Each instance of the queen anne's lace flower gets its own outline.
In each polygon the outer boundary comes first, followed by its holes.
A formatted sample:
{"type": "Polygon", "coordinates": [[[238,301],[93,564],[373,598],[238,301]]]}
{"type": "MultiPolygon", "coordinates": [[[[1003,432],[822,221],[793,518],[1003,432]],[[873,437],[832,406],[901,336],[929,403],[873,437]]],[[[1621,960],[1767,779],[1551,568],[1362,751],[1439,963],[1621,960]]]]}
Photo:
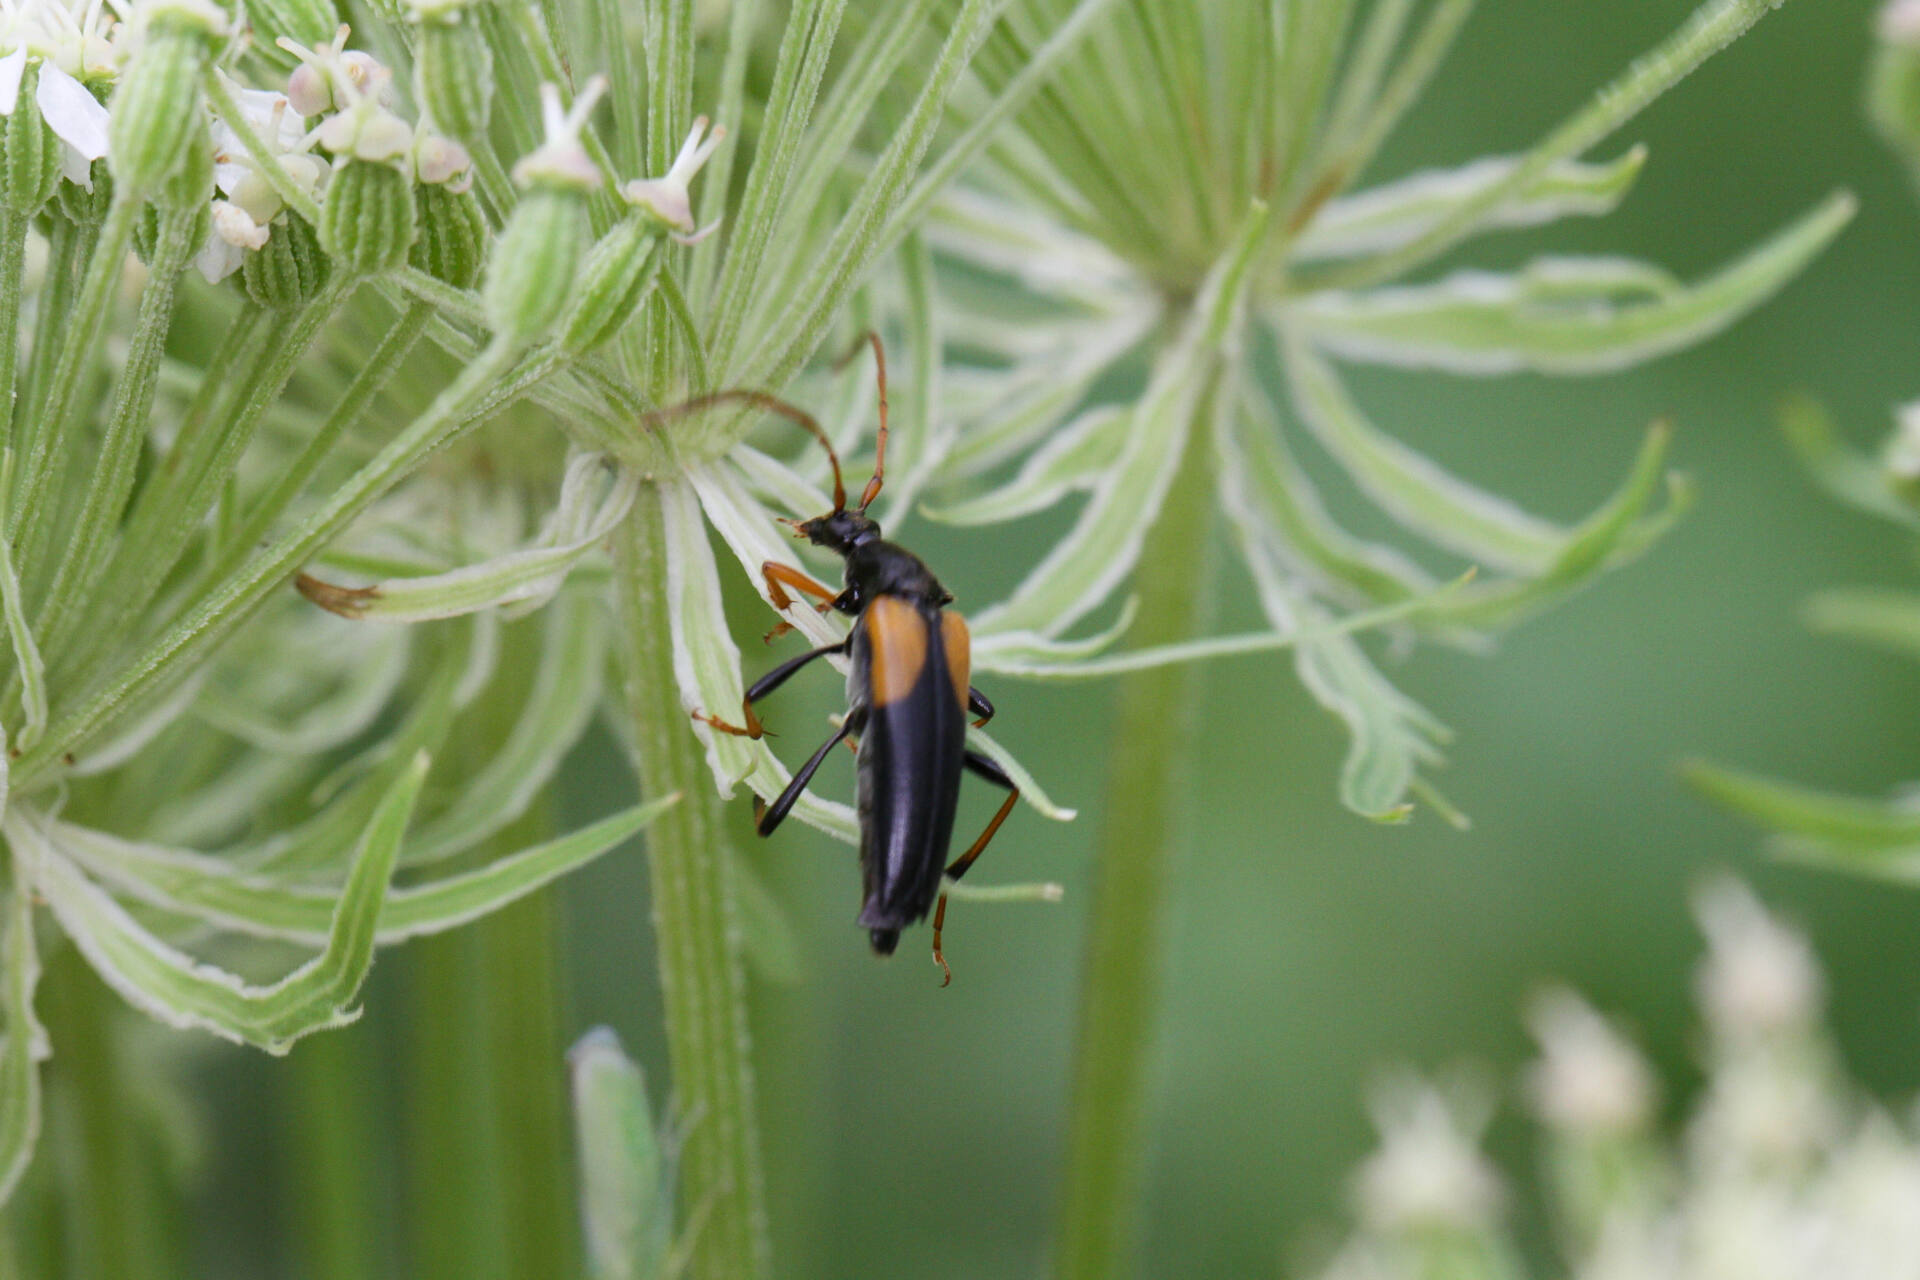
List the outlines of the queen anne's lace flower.
{"type": "Polygon", "coordinates": [[[61,0],[0,0],[0,80],[0,115],[10,115],[17,108],[21,83],[30,59],[39,65],[34,105],[63,145],[62,172],[66,178],[91,190],[90,163],[106,155],[108,110],[77,76],[103,82],[117,71],[122,55],[115,43],[119,26],[100,0],[73,7],[61,0]]]}

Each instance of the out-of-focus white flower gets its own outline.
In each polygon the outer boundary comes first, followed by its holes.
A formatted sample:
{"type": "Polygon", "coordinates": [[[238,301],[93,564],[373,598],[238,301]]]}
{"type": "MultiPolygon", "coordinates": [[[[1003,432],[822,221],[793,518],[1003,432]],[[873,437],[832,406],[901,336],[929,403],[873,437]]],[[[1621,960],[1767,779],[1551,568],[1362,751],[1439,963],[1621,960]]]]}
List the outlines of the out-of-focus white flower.
{"type": "Polygon", "coordinates": [[[1501,1187],[1496,1173],[1477,1148],[1477,1137],[1487,1118],[1486,1105],[1447,1096],[1429,1082],[1399,1076],[1376,1090],[1371,1108],[1381,1136],[1381,1147],[1363,1164],[1356,1181],[1356,1195],[1362,1217],[1375,1230],[1397,1234],[1428,1228],[1476,1229],[1488,1225],[1501,1205],[1501,1187]]]}
{"type": "Polygon", "coordinates": [[[1920,0],[1888,0],[1877,16],[1876,27],[1879,38],[1885,42],[1920,46],[1920,0]]]}
{"type": "Polygon", "coordinates": [[[1920,399],[1898,407],[1895,411],[1895,430],[1888,439],[1883,451],[1883,462],[1889,472],[1898,480],[1909,481],[1920,479],[1920,399]]]}
{"type": "Polygon", "coordinates": [[[1822,981],[1805,937],[1771,917],[1749,889],[1728,878],[1708,885],[1695,896],[1695,913],[1709,944],[1709,953],[1697,977],[1699,1000],[1713,1033],[1737,1040],[1775,1036],[1810,1026],[1819,1018],[1823,997],[1822,981]]]}
{"type": "Polygon", "coordinates": [[[1543,992],[1534,1002],[1529,1021],[1544,1055],[1528,1072],[1527,1088],[1537,1114],[1551,1127],[1585,1137],[1624,1135],[1642,1131],[1649,1119],[1657,1091],[1650,1072],[1636,1049],[1578,995],[1562,988],[1543,992]]]}
{"type": "Polygon", "coordinates": [[[116,72],[123,56],[116,44],[117,25],[100,0],[71,5],[61,0],[5,0],[0,13],[0,115],[11,115],[18,102],[20,86],[30,59],[39,63],[34,105],[62,144],[62,172],[67,179],[91,189],[90,162],[106,155],[108,110],[77,77],[107,79],[116,72]]]}
{"type": "Polygon", "coordinates": [[[691,180],[728,135],[724,125],[717,126],[702,140],[708,124],[707,116],[697,118],[668,172],[658,179],[635,179],[624,185],[623,193],[629,202],[651,213],[670,228],[675,239],[683,243],[693,243],[712,233],[718,222],[696,231],[689,189],[691,180]]]}
{"type": "Polygon", "coordinates": [[[1726,1168],[1758,1175],[1797,1171],[1816,1161],[1842,1130],[1827,1071],[1818,1057],[1803,1047],[1776,1053],[1749,1047],[1727,1052],[1716,1066],[1690,1136],[1694,1163],[1702,1169],[1726,1168]]]}

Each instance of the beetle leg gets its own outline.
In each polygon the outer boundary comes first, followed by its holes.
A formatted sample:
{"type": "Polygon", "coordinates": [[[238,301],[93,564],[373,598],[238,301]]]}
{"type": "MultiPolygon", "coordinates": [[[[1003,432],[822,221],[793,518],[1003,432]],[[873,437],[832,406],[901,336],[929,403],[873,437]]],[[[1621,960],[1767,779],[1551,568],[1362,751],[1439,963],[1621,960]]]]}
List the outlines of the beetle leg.
{"type": "MultiPolygon", "coordinates": [[[[957,881],[965,874],[1003,824],[1020,795],[1018,787],[999,765],[989,758],[976,752],[967,751],[964,765],[979,777],[1007,789],[1009,794],[983,832],[965,852],[948,865],[944,873],[945,879],[957,881]]],[[[948,895],[943,889],[935,911],[933,927],[933,957],[943,972],[943,988],[951,983],[951,971],[943,955],[942,936],[948,895]]]]}
{"type": "MultiPolygon", "coordinates": [[[[798,569],[780,562],[768,560],[763,562],[761,570],[770,600],[779,611],[784,612],[790,609],[795,602],[785,588],[790,586],[800,593],[815,597],[815,610],[822,614],[837,606],[841,595],[798,569]]],[[[793,629],[793,623],[782,618],[763,638],[769,643],[793,629]]]]}
{"type": "Polygon", "coordinates": [[[968,690],[968,699],[967,704],[969,712],[979,717],[971,723],[976,728],[984,727],[994,716],[995,710],[991,702],[976,688],[970,686],[968,690]]]}
{"type": "Polygon", "coordinates": [[[756,828],[762,837],[770,835],[785,818],[827,756],[840,741],[858,730],[864,723],[864,717],[850,715],[833,736],[821,745],[812,756],[794,775],[778,797],[770,804],[765,804],[756,798],[756,828]]]}
{"type": "Polygon", "coordinates": [[[723,732],[756,740],[767,734],[752,705],[772,693],[797,671],[809,663],[823,656],[849,652],[851,637],[841,642],[816,648],[786,661],[759,679],[746,691],[742,705],[745,727],[736,726],[707,713],[695,711],[692,717],[723,732]]]}
{"type": "Polygon", "coordinates": [[[823,601],[832,601],[839,593],[793,566],[770,560],[763,562],[761,568],[764,581],[770,598],[775,607],[783,612],[790,608],[794,602],[783,587],[790,586],[802,593],[823,601]]]}

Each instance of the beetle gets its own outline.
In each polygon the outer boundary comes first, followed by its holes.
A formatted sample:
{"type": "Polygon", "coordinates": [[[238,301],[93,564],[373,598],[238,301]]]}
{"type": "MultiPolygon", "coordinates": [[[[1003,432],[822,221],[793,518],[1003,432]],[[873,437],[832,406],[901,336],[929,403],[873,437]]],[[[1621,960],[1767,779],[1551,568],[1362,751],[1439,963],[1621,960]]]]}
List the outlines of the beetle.
{"type": "MultiPolygon", "coordinates": [[[[968,720],[981,727],[995,714],[991,702],[970,684],[970,635],[963,616],[947,607],[955,599],[918,555],[883,538],[879,524],[865,513],[883,486],[888,429],[885,354],[878,335],[869,331],[860,339],[873,349],[880,402],[875,466],[856,507],[849,508],[838,456],[817,421],[803,410],[760,391],[719,391],[687,403],[684,410],[739,400],[787,417],[814,435],[828,455],[833,475],[833,510],[809,520],[786,520],[798,536],[843,558],[843,587],[839,591],[782,562],[766,561],[760,566],[770,600],[784,613],[796,603],[789,590],[854,619],[845,639],[790,658],[754,682],[743,697],[741,726],[697,710],[693,717],[723,732],[759,739],[766,733],[754,706],[799,671],[829,654],[848,657],[847,712],[837,731],[820,746],[770,804],[756,800],[756,827],[763,838],[779,827],[832,750],[844,740],[855,748],[863,898],[858,920],[877,955],[893,954],[903,930],[933,914],[933,956],[948,986],[952,974],[943,954],[942,935],[948,896],[942,881],[959,881],[998,831],[1019,798],[1019,787],[998,763],[965,745],[968,720]],[[949,863],[960,783],[966,771],[1008,791],[1008,795],[977,840],[949,863]]],[[[792,627],[783,619],[766,638],[770,641],[792,627]]]]}

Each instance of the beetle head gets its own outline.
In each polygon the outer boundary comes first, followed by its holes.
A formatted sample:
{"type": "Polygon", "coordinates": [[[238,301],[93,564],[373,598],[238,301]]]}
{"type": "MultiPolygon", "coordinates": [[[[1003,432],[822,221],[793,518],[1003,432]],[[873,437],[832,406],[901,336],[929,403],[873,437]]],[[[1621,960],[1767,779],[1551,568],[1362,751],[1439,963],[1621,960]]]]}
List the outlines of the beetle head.
{"type": "Polygon", "coordinates": [[[796,531],[814,544],[828,549],[844,557],[857,546],[880,537],[879,524],[860,511],[842,509],[794,525],[796,531]]]}

